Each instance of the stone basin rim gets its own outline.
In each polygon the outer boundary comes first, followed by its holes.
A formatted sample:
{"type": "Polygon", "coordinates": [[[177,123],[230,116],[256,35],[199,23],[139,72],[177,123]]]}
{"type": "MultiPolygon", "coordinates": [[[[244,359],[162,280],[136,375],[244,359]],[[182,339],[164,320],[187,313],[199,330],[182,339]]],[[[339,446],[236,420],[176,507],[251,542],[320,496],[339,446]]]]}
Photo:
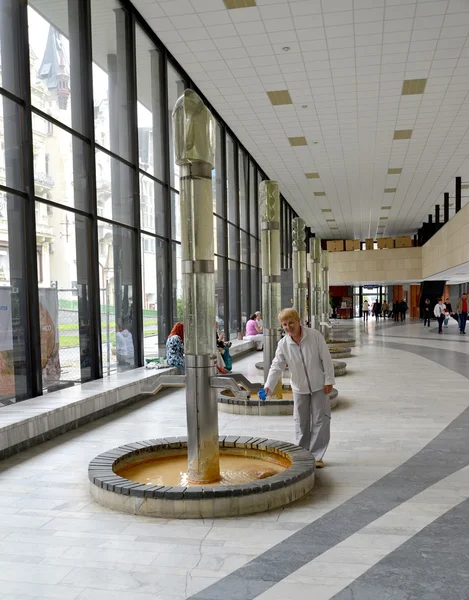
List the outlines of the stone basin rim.
{"type": "Polygon", "coordinates": [[[137,442],[114,448],[95,457],[89,464],[88,477],[92,485],[118,495],[169,500],[199,500],[218,497],[223,498],[255,494],[281,489],[314,475],[315,465],[314,457],[307,451],[291,443],[259,437],[245,436],[219,436],[219,446],[226,454],[230,454],[230,449],[253,449],[266,453],[276,454],[291,461],[291,465],[281,472],[266,478],[243,484],[214,486],[207,484],[189,487],[175,486],[152,486],[135,482],[121,477],[115,473],[114,469],[122,460],[134,457],[144,460],[146,455],[156,454],[160,451],[174,450],[174,455],[181,454],[181,450],[187,449],[187,437],[175,437],[155,439],[137,442]]]}
{"type": "MultiPolygon", "coordinates": [[[[275,399],[267,401],[261,401],[257,398],[248,400],[240,399],[226,395],[223,393],[230,390],[221,390],[218,396],[218,402],[225,404],[234,404],[244,406],[251,406],[255,407],[260,406],[265,408],[271,406],[293,406],[294,402],[292,399],[282,399],[277,400],[275,399]]],[[[338,395],[338,391],[335,387],[329,395],[331,401],[335,400],[338,395]]]]}

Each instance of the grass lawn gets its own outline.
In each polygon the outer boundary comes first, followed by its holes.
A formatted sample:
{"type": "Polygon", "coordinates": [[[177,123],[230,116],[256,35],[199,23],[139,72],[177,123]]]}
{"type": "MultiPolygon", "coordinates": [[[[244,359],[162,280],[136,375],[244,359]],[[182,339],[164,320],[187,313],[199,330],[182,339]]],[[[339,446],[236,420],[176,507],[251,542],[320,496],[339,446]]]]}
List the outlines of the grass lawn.
{"type": "MultiPolygon", "coordinates": [[[[79,346],[79,335],[59,335],[59,339],[60,349],[74,348],[79,346]]],[[[144,331],[144,337],[149,337],[157,335],[157,329],[149,329],[144,331]]],[[[114,346],[116,342],[116,333],[112,332],[110,335],[110,341],[114,346]]],[[[103,331],[102,336],[102,343],[107,343],[107,336],[103,331]]]]}

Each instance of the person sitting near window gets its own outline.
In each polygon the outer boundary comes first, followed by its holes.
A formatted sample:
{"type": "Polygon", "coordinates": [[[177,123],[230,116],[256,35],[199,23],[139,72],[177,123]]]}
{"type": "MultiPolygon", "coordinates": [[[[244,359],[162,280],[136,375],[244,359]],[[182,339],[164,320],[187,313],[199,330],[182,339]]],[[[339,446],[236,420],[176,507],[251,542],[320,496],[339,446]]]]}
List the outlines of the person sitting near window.
{"type": "Polygon", "coordinates": [[[182,322],[177,322],[172,329],[166,341],[166,362],[168,366],[175,367],[184,372],[185,371],[184,350],[184,326],[182,322]]]}
{"type": "Polygon", "coordinates": [[[257,350],[262,351],[263,349],[263,345],[264,337],[258,323],[257,316],[254,312],[250,317],[246,325],[246,334],[243,339],[246,340],[252,340],[257,342],[257,350]]]}
{"type": "Polygon", "coordinates": [[[263,333],[263,324],[262,315],[261,311],[258,311],[254,314],[256,315],[256,319],[257,325],[259,329],[259,333],[263,333]]]}

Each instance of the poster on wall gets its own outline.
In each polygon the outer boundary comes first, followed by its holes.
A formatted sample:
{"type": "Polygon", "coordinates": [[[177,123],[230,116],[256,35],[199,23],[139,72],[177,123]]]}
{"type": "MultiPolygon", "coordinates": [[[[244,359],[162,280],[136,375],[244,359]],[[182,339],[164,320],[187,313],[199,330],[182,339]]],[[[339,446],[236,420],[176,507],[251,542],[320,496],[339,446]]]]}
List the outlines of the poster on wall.
{"type": "Polygon", "coordinates": [[[15,394],[14,361],[13,348],[12,323],[11,306],[11,287],[0,287],[0,399],[13,398],[15,394]]]}
{"type": "Polygon", "coordinates": [[[55,288],[39,288],[39,295],[40,324],[41,340],[41,356],[43,387],[47,387],[59,381],[61,371],[59,347],[59,326],[58,293],[55,288]]]}
{"type": "MultiPolygon", "coordinates": [[[[50,288],[39,290],[39,299],[41,347],[41,359],[43,382],[44,388],[56,383],[60,380],[61,369],[59,350],[59,337],[58,322],[59,318],[57,290],[50,288]]],[[[15,399],[15,391],[14,352],[13,337],[12,294],[11,287],[0,287],[0,399],[15,399]]]]}

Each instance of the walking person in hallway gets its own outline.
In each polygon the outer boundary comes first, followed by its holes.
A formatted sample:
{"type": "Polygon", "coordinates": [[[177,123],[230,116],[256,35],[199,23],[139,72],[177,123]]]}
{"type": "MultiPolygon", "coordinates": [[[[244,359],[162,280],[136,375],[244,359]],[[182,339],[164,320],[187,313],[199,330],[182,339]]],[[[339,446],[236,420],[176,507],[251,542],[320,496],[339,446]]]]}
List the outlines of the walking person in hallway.
{"type": "Polygon", "coordinates": [[[399,320],[400,308],[400,302],[397,300],[393,302],[393,318],[395,322],[398,322],[399,320]]]}
{"type": "Polygon", "coordinates": [[[460,334],[465,334],[466,322],[467,322],[468,308],[467,293],[463,293],[461,298],[459,298],[456,307],[456,311],[459,317],[460,334]]]}
{"type": "Polygon", "coordinates": [[[442,335],[443,333],[442,329],[444,320],[445,320],[446,308],[443,302],[443,298],[439,297],[441,298],[438,298],[438,302],[435,306],[434,310],[434,314],[437,319],[438,323],[438,334],[442,335]]]}
{"type": "Polygon", "coordinates": [[[369,304],[367,300],[366,299],[363,303],[362,307],[363,317],[365,322],[369,321],[368,320],[369,312],[369,304]]]}
{"type": "Polygon", "coordinates": [[[378,320],[381,314],[382,306],[380,301],[376,300],[373,307],[373,312],[375,316],[375,319],[378,320]]]}
{"type": "Polygon", "coordinates": [[[446,315],[445,313],[444,327],[448,329],[448,325],[449,319],[453,312],[451,302],[449,297],[445,300],[444,304],[446,309],[445,311],[446,315]]]}
{"type": "Polygon", "coordinates": [[[291,373],[291,382],[294,399],[295,443],[307,450],[315,457],[317,468],[324,467],[323,458],[329,444],[331,412],[329,395],[335,382],[333,363],[326,343],[322,335],[314,329],[307,328],[301,325],[299,315],[295,309],[283,309],[279,315],[279,321],[286,335],[280,340],[264,388],[265,394],[270,395],[287,364],[291,373]]]}
{"type": "Polygon", "coordinates": [[[382,313],[384,320],[388,316],[389,308],[389,306],[387,302],[385,300],[382,304],[382,313]]]}
{"type": "Polygon", "coordinates": [[[426,299],[425,302],[423,309],[424,321],[424,327],[426,326],[430,327],[431,313],[430,299],[426,299]]]}

